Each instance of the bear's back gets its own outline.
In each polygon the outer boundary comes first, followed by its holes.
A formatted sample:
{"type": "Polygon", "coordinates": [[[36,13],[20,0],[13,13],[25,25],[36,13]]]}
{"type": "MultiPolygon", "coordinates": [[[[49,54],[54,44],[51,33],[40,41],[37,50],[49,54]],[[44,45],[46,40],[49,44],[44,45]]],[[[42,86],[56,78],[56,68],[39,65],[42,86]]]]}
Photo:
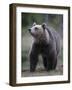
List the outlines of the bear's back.
{"type": "Polygon", "coordinates": [[[57,54],[59,53],[61,45],[60,47],[60,36],[58,32],[52,28],[51,27],[47,27],[47,30],[49,34],[52,41],[53,42],[51,43],[56,42],[56,46],[57,54]]]}

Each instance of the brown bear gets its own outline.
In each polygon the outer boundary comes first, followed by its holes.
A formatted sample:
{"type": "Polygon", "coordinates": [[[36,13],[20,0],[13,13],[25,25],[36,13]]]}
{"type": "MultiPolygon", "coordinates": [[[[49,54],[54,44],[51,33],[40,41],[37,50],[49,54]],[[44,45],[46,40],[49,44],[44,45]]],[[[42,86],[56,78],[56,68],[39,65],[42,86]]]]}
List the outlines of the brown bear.
{"type": "Polygon", "coordinates": [[[59,34],[54,30],[50,30],[44,22],[42,25],[37,25],[35,22],[31,28],[29,28],[30,35],[31,34],[34,39],[31,50],[30,55],[30,71],[33,72],[35,71],[38,60],[38,56],[41,55],[43,59],[43,63],[45,68],[47,71],[52,70],[54,70],[56,68],[57,64],[58,55],[60,51],[60,41],[59,34]]]}

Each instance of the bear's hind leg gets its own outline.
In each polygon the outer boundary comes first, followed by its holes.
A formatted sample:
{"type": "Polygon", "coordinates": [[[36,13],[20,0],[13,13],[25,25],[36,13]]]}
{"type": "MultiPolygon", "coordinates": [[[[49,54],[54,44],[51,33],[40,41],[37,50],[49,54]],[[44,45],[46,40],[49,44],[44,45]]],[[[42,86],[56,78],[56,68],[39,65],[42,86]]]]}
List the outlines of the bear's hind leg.
{"type": "Polygon", "coordinates": [[[52,70],[56,69],[57,63],[57,55],[54,53],[50,55],[52,56],[49,57],[50,64],[49,66],[50,68],[50,65],[52,70]]]}
{"type": "Polygon", "coordinates": [[[48,61],[48,57],[44,56],[42,56],[43,58],[43,63],[46,70],[49,71],[52,69],[52,65],[50,61],[48,61]]]}
{"type": "Polygon", "coordinates": [[[56,69],[57,63],[57,58],[56,58],[53,63],[53,65],[52,69],[56,69]]]}
{"type": "Polygon", "coordinates": [[[43,62],[44,66],[47,71],[54,70],[56,68],[57,64],[57,59],[55,55],[54,54],[48,57],[49,56],[42,56],[43,58],[43,62]]]}

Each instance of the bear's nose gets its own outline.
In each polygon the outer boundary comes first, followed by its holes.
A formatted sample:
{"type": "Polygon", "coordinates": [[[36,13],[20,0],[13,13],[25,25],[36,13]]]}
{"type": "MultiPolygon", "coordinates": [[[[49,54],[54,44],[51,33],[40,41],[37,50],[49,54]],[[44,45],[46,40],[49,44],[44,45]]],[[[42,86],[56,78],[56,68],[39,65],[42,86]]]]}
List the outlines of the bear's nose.
{"type": "Polygon", "coordinates": [[[30,33],[31,30],[32,29],[28,29],[30,33]]]}

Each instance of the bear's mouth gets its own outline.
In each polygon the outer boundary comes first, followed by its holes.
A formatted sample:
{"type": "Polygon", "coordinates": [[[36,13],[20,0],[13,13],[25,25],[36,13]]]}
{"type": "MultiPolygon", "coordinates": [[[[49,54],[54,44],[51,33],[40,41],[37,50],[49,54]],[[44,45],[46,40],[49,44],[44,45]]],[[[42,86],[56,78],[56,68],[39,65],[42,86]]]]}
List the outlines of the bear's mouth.
{"type": "Polygon", "coordinates": [[[29,29],[29,33],[35,38],[38,36],[34,34],[33,34],[29,29]]]}
{"type": "Polygon", "coordinates": [[[31,35],[35,38],[39,37],[37,36],[39,35],[36,35],[30,32],[31,35]]]}

